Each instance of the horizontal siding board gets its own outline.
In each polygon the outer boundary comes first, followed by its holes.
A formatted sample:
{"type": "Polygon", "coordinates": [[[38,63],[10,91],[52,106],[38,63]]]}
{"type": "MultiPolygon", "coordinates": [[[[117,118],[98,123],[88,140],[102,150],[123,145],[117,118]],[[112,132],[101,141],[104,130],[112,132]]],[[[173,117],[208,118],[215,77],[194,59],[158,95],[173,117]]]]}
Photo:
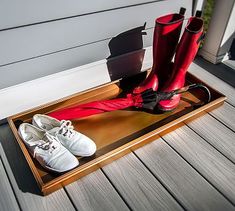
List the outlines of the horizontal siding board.
{"type": "MultiPolygon", "coordinates": [[[[89,63],[107,58],[110,54],[108,44],[111,39],[107,39],[102,41],[79,47],[70,49],[63,51],[47,55],[16,63],[0,67],[0,76],[5,80],[0,80],[0,89],[1,89],[17,84],[55,73],[68,69],[69,69],[89,63]]],[[[147,34],[143,38],[144,43],[144,47],[150,46],[152,43],[152,39],[153,29],[146,30],[147,34]]]]}
{"type": "Polygon", "coordinates": [[[34,107],[38,105],[46,104],[46,102],[52,101],[68,96],[77,92],[85,90],[105,83],[110,82],[110,78],[107,72],[106,64],[102,63],[91,67],[91,65],[87,65],[81,68],[80,67],[71,69],[68,71],[66,71],[41,78],[1,90],[0,93],[0,119],[5,117],[11,115],[12,111],[15,111],[15,113],[34,107]]]}
{"type": "Polygon", "coordinates": [[[97,43],[71,49],[52,54],[40,57],[35,58],[17,63],[11,64],[6,66],[0,67],[0,76],[5,79],[0,81],[0,89],[31,80],[45,76],[78,66],[98,60],[102,59],[108,56],[108,51],[107,47],[108,41],[98,42],[97,43]],[[94,52],[88,57],[89,52],[94,52]]]}
{"type": "Polygon", "coordinates": [[[81,0],[70,0],[69,3],[65,0],[60,0],[40,1],[20,0],[22,1],[14,0],[9,1],[5,0],[1,0],[0,13],[2,17],[8,17],[6,18],[0,18],[0,30],[3,29],[15,27],[41,22],[57,19],[69,17],[73,16],[77,16],[86,14],[123,7],[151,2],[151,0],[146,1],[142,0],[121,0],[117,1],[113,0],[98,0],[100,1],[88,0],[85,1],[81,0]]]}
{"type": "MultiPolygon", "coordinates": [[[[35,107],[70,95],[84,90],[110,82],[110,77],[107,69],[106,60],[103,60],[91,63],[71,69],[57,73],[53,74],[47,76],[23,83],[0,90],[0,119],[35,107]]],[[[142,71],[147,69],[151,67],[152,63],[152,52],[150,47],[146,48],[144,60],[142,66],[142,71]]],[[[40,66],[44,61],[38,61],[34,61],[36,66],[40,66]]],[[[48,60],[49,64],[47,65],[58,64],[52,60],[48,60]]],[[[57,58],[58,60],[63,59],[63,54],[61,57],[57,58]]]]}
{"type": "Polygon", "coordinates": [[[67,19],[24,27],[17,28],[0,32],[0,66],[38,56],[90,43],[110,38],[120,33],[142,25],[147,21],[147,28],[150,28],[154,26],[154,21],[156,17],[170,12],[178,12],[181,5],[189,9],[187,11],[187,16],[189,16],[191,9],[191,1],[185,0],[178,0],[176,1],[163,1],[152,3],[131,7],[98,13],[67,19]]]}

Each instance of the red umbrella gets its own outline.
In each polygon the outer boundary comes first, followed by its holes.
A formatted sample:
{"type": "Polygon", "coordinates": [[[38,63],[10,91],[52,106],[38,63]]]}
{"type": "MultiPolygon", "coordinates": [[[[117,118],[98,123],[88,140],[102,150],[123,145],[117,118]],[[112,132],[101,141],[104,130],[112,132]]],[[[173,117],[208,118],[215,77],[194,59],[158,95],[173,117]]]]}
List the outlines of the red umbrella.
{"type": "Polygon", "coordinates": [[[68,120],[80,118],[89,116],[105,112],[109,112],[111,111],[125,109],[131,107],[142,108],[150,110],[154,110],[157,103],[162,100],[166,100],[177,94],[179,94],[195,88],[200,88],[206,91],[208,95],[208,103],[210,100],[210,92],[207,87],[201,84],[194,84],[169,92],[159,92],[149,89],[139,94],[127,94],[125,98],[120,98],[108,100],[96,101],[87,103],[72,107],[66,108],[56,111],[49,113],[48,115],[55,118],[59,120],[68,120]]]}

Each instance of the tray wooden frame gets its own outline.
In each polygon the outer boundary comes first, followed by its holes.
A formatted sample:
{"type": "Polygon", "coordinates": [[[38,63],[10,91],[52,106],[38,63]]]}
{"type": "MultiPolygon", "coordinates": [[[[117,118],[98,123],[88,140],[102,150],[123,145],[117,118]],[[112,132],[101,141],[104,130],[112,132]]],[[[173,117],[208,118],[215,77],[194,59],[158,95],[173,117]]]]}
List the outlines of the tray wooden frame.
{"type": "MultiPolygon", "coordinates": [[[[63,174],[50,176],[50,173],[45,173],[42,169],[38,167],[37,163],[29,153],[26,147],[19,136],[17,130],[17,121],[21,120],[24,121],[29,122],[34,114],[39,113],[47,113],[54,110],[72,105],[76,103],[82,103],[95,100],[111,98],[117,96],[120,92],[118,85],[118,81],[112,82],[92,89],[69,96],[53,102],[29,110],[12,116],[8,118],[8,122],[21,149],[35,178],[36,181],[43,195],[46,195],[94,171],[132,151],[154,140],[159,136],[169,132],[180,126],[185,120],[190,121],[207,112],[223,104],[226,98],[225,96],[211,87],[204,83],[193,75],[187,72],[187,80],[194,83],[203,83],[210,89],[212,96],[211,102],[207,103],[176,118],[169,122],[163,123],[158,127],[141,135],[115,148],[106,149],[107,152],[96,157],[86,161],[80,166],[70,171],[63,174]],[[44,177],[48,177],[45,182],[44,177]]],[[[201,92],[198,98],[205,98],[201,92]]],[[[115,114],[108,114],[109,119],[113,115],[119,115],[114,113],[115,114]]],[[[169,116],[174,117],[174,113],[167,116],[167,119],[169,116]]]]}

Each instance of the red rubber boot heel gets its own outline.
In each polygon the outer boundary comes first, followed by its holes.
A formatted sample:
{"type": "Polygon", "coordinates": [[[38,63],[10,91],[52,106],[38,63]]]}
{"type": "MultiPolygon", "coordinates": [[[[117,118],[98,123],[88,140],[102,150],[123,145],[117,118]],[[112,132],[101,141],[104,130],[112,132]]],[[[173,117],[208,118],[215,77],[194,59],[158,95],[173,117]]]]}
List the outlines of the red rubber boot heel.
{"type": "MultiPolygon", "coordinates": [[[[182,37],[179,44],[178,44],[176,52],[175,59],[172,71],[172,74],[168,82],[161,91],[165,92],[169,92],[183,87],[185,82],[185,76],[188,68],[191,63],[194,59],[199,47],[201,39],[203,36],[203,21],[201,18],[197,17],[191,17],[188,22],[182,37]]],[[[169,111],[174,109],[178,106],[180,99],[181,95],[175,95],[169,100],[160,101],[158,105],[158,108],[163,111],[169,111]]]]}
{"type": "Polygon", "coordinates": [[[132,92],[136,94],[144,91],[151,88],[155,91],[162,86],[162,83],[166,80],[169,73],[168,68],[167,68],[171,61],[175,52],[176,46],[178,42],[184,18],[185,9],[181,9],[180,14],[174,13],[176,14],[171,14],[160,17],[156,19],[155,24],[154,34],[153,41],[153,64],[151,72],[147,78],[137,87],[132,92]]]}

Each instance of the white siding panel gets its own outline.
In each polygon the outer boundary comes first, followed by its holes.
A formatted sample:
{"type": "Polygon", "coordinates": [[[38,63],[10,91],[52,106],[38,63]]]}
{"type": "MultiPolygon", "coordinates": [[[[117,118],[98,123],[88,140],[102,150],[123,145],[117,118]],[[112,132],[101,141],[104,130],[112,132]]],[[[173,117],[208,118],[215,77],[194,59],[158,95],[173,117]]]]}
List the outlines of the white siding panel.
{"type": "Polygon", "coordinates": [[[39,1],[31,0],[0,0],[0,15],[5,18],[0,18],[0,30],[3,29],[25,25],[57,19],[75,16],[107,10],[122,7],[151,2],[151,0],[104,0],[95,1],[93,0],[68,0],[49,0],[51,1],[43,0],[39,1]]]}
{"type": "Polygon", "coordinates": [[[94,42],[113,37],[120,33],[135,27],[141,26],[147,21],[147,28],[154,26],[154,21],[156,17],[170,12],[178,12],[181,6],[188,8],[187,13],[188,17],[191,11],[192,2],[187,0],[176,0],[174,1],[163,1],[136,6],[120,9],[87,15],[51,22],[24,27],[17,28],[0,32],[0,66],[50,53],[94,42]]]}
{"type": "MultiPolygon", "coordinates": [[[[0,80],[0,89],[1,89],[17,84],[45,76],[59,72],[93,62],[103,59],[107,58],[110,54],[108,44],[110,39],[102,41],[67,50],[27,60],[0,67],[0,75],[3,80],[0,80]]],[[[147,34],[143,37],[144,43],[144,47],[150,46],[152,43],[152,39],[153,29],[146,30],[147,34]]]]}
{"type": "MultiPolygon", "coordinates": [[[[111,81],[106,64],[106,60],[101,60],[96,62],[85,65],[68,70],[57,73],[41,78],[40,78],[0,90],[0,120],[6,117],[49,102],[68,96],[77,92],[85,90],[111,81]]],[[[152,63],[152,52],[150,47],[146,49],[146,50],[142,68],[143,71],[151,67],[152,63]]]]}

